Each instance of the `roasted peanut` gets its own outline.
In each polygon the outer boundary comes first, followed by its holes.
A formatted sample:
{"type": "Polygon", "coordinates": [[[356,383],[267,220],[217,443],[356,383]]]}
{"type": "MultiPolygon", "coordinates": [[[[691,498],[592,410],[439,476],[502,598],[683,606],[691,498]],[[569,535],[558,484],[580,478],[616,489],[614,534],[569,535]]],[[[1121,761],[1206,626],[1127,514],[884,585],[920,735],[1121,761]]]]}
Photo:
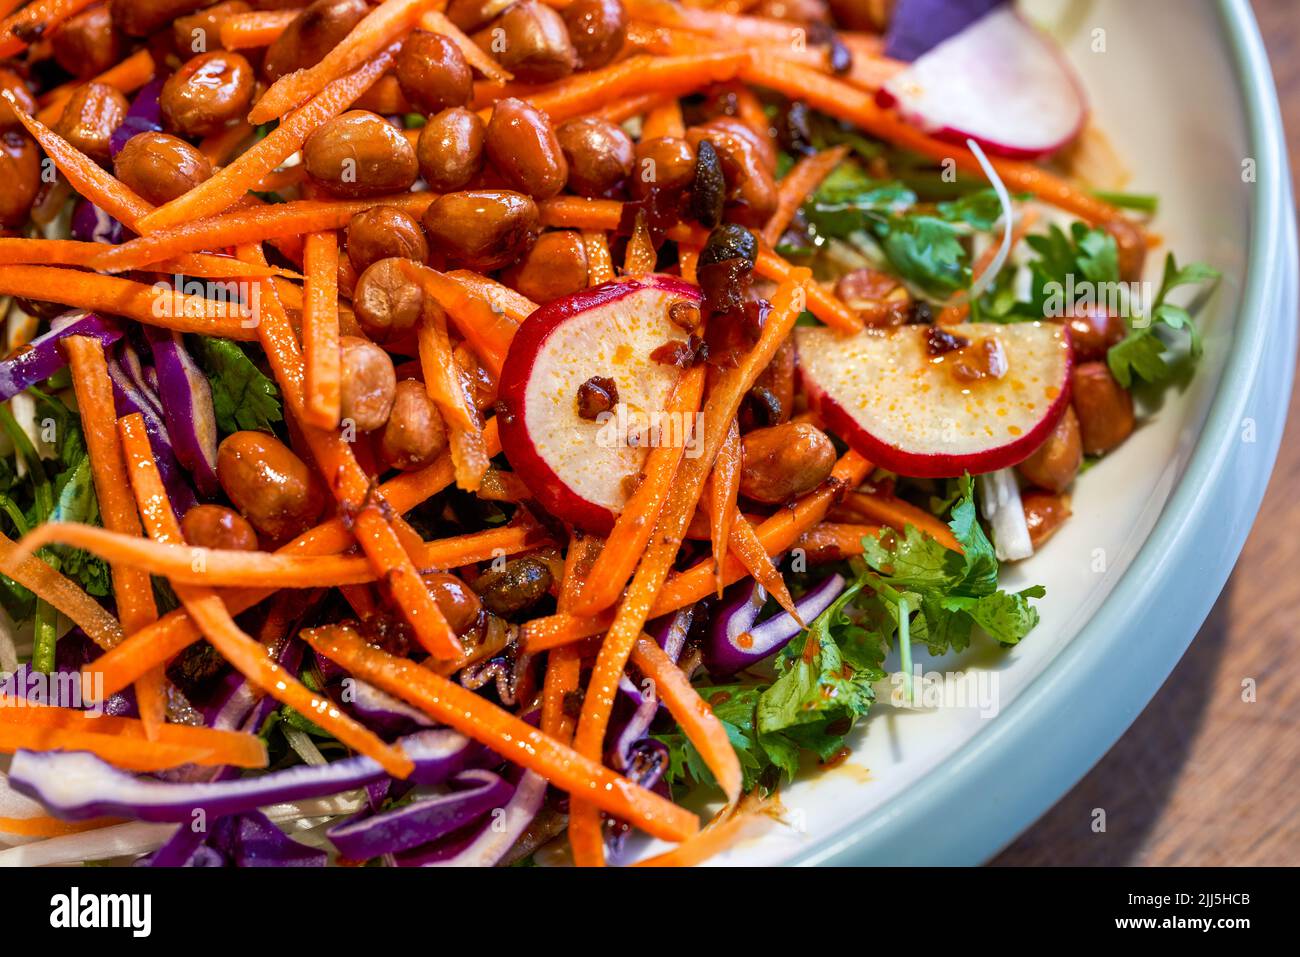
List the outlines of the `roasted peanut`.
{"type": "Polygon", "coordinates": [[[1075,366],[1072,378],[1072,403],[1077,416],[1083,451],[1090,455],[1100,455],[1113,449],[1125,440],[1135,429],[1135,415],[1132,397],[1114,378],[1105,362],[1092,362],[1075,366]]]}
{"type": "Polygon", "coordinates": [[[224,49],[221,39],[221,26],[231,16],[248,12],[253,8],[243,0],[225,0],[184,17],[177,18],[173,24],[173,42],[176,50],[182,56],[197,54],[209,51],[224,49]]]}
{"type": "Polygon", "coordinates": [[[109,0],[109,7],[113,23],[123,32],[132,37],[146,37],[180,17],[191,13],[207,5],[207,0],[109,0]]]}
{"type": "Polygon", "coordinates": [[[621,49],[626,38],[628,16],[621,0],[575,0],[562,10],[563,19],[568,31],[569,38],[576,52],[580,69],[591,70],[607,65],[621,49]]]}
{"type": "Polygon", "coordinates": [[[633,195],[642,200],[654,189],[671,192],[689,187],[694,179],[696,168],[696,150],[687,140],[675,137],[661,137],[638,143],[635,150],[635,162],[630,182],[633,195]]]}
{"type": "Polygon", "coordinates": [[[563,19],[559,13],[537,0],[522,0],[513,4],[489,27],[475,34],[474,39],[483,49],[491,54],[521,82],[542,83],[560,79],[572,73],[578,60],[563,19]]]}
{"type": "Polygon", "coordinates": [[[214,133],[246,113],[252,99],[254,83],[253,70],[247,59],[239,53],[218,50],[192,57],[166,80],[160,98],[164,125],[170,130],[184,136],[199,137],[214,133]]]}
{"type": "Polygon", "coordinates": [[[289,73],[315,65],[346,36],[370,10],[364,0],[317,0],[301,12],[267,49],[262,71],[268,81],[272,82],[289,73]]]}
{"type": "Polygon", "coordinates": [[[843,29],[880,32],[889,22],[892,0],[828,0],[831,10],[838,25],[843,29]]]}
{"type": "Polygon", "coordinates": [[[752,431],[742,438],[742,467],[739,492],[748,499],[769,504],[779,504],[815,488],[829,476],[836,460],[836,451],[830,439],[816,427],[805,423],[789,423],[752,431]]]}
{"type": "Polygon", "coordinates": [[[349,198],[363,198],[404,191],[414,182],[418,172],[414,149],[400,131],[376,114],[354,109],[328,121],[309,137],[303,148],[303,159],[308,175],[315,184],[337,196],[349,198]]]}
{"type": "Polygon", "coordinates": [[[546,594],[552,583],[552,575],[548,566],[542,561],[532,558],[520,558],[508,561],[498,570],[491,570],[481,576],[472,584],[487,610],[507,619],[528,609],[546,594]]]}
{"type": "Polygon", "coordinates": [[[393,408],[396,386],[395,370],[389,354],[370,340],[344,335],[340,340],[341,363],[340,414],[342,420],[352,422],[359,432],[370,432],[381,427],[386,423],[393,408]]]}
{"type": "Polygon", "coordinates": [[[568,166],[568,188],[579,195],[590,197],[608,196],[631,175],[635,158],[635,149],[631,140],[620,127],[606,120],[594,117],[569,120],[556,129],[556,136],[568,166]]]}
{"type": "Polygon", "coordinates": [[[555,132],[547,115],[525,101],[515,98],[505,98],[496,103],[487,127],[485,142],[487,153],[498,170],[511,186],[540,200],[551,198],[563,188],[568,176],[568,165],[555,132]]]}
{"type": "Polygon", "coordinates": [[[218,452],[217,473],[221,486],[233,504],[254,527],[276,543],[306,531],[318,518],[325,504],[326,492],[321,481],[310,467],[285,445],[269,434],[242,430],[229,436],[221,443],[218,452]]]}
{"type": "MultiPolygon", "coordinates": [[[[9,92],[14,98],[21,110],[29,115],[35,114],[37,107],[36,101],[24,79],[15,71],[6,67],[0,67],[0,90],[9,92]]],[[[18,125],[18,121],[8,100],[0,96],[0,129],[18,125]]]]}
{"type": "Polygon", "coordinates": [[[347,230],[347,254],[358,275],[380,260],[390,258],[409,259],[422,264],[428,260],[428,245],[422,228],[417,220],[409,214],[395,207],[377,206],[353,215],[347,230]]]}
{"type": "Polygon", "coordinates": [[[378,450],[381,461],[387,466],[404,470],[420,468],[431,463],[446,448],[447,442],[445,423],[429,396],[423,383],[410,379],[397,382],[392,410],[379,440],[378,450]]]}
{"type": "Polygon", "coordinates": [[[876,269],[864,268],[843,275],[836,284],[836,295],[870,326],[889,326],[905,324],[911,311],[912,299],[906,287],[894,277],[876,269]]]}
{"type": "Polygon", "coordinates": [[[1042,445],[1027,459],[1018,466],[1019,473],[1032,484],[1054,493],[1061,493],[1071,484],[1082,462],[1083,451],[1078,420],[1072,408],[1067,406],[1066,411],[1042,445]]]}
{"type": "Polygon", "coordinates": [[[187,543],[194,546],[214,549],[256,551],[259,547],[256,531],[250,523],[236,511],[222,506],[206,504],[192,506],[185,514],[181,523],[182,533],[187,543]]]}
{"type": "Polygon", "coordinates": [[[539,211],[531,198],[521,193],[506,191],[476,190],[445,194],[434,201],[425,212],[423,222],[433,250],[445,256],[455,264],[481,271],[491,271],[513,263],[528,252],[536,240],[540,229],[539,211]]]}
{"type": "Polygon", "coordinates": [[[477,623],[482,606],[478,595],[456,575],[444,573],[426,573],[422,577],[426,586],[452,630],[462,636],[477,623]]]}
{"type": "Polygon", "coordinates": [[[106,71],[120,59],[125,45],[124,36],[114,27],[108,6],[100,4],[86,9],[65,21],[49,38],[55,59],[62,68],[80,79],[88,79],[106,71]]]}
{"type": "Polygon", "coordinates": [[[22,227],[26,222],[41,185],[41,153],[34,141],[24,132],[12,129],[0,131],[0,183],[5,184],[0,190],[0,227],[14,229],[22,227]]]}
{"type": "Polygon", "coordinates": [[[405,41],[395,63],[394,72],[404,95],[419,111],[430,115],[451,107],[464,107],[469,103],[472,93],[472,71],[459,47],[442,35],[416,30],[405,41]]]}
{"type": "Polygon", "coordinates": [[[1067,319],[1074,358],[1079,362],[1090,362],[1105,359],[1110,347],[1118,343],[1126,334],[1125,322],[1101,307],[1084,310],[1077,310],[1075,315],[1067,319]]]}
{"type": "Polygon", "coordinates": [[[179,196],[212,176],[210,161],[196,148],[187,142],[165,133],[145,131],[130,138],[114,159],[114,171],[118,178],[141,197],[154,205],[161,205],[179,196]]]}
{"type": "Polygon", "coordinates": [[[462,31],[473,32],[497,17],[517,0],[450,0],[445,11],[448,18],[462,31]]]}
{"type": "Polygon", "coordinates": [[[484,158],[485,124],[478,114],[467,109],[457,107],[444,110],[430,118],[421,131],[417,144],[417,158],[421,175],[434,192],[452,192],[463,189],[483,170],[484,158]]]}
{"type": "Polygon", "coordinates": [[[1147,251],[1147,239],[1141,228],[1128,220],[1120,218],[1102,224],[1104,229],[1115,239],[1118,253],[1118,263],[1121,281],[1134,282],[1141,280],[1147,251]]]}
{"type": "Polygon", "coordinates": [[[124,95],[107,84],[91,82],[74,90],[54,128],[56,132],[77,149],[98,161],[107,162],[110,158],[110,140],[112,132],[120,125],[128,110],[128,103],[124,95]]]}
{"type": "Polygon", "coordinates": [[[357,278],[352,297],[354,311],[359,324],[371,340],[382,343],[392,342],[412,331],[419,321],[424,304],[424,295],[420,287],[410,279],[402,268],[402,259],[388,258],[373,263],[357,278]]]}
{"type": "Polygon", "coordinates": [[[532,248],[521,261],[503,274],[504,281],[533,301],[543,303],[580,290],[588,285],[588,265],[585,249],[580,233],[572,230],[559,230],[542,234],[532,248]]]}
{"type": "Polygon", "coordinates": [[[1070,507],[1063,496],[1031,489],[1022,495],[1022,507],[1029,532],[1031,545],[1035,549],[1039,548],[1071,515],[1070,507]]]}

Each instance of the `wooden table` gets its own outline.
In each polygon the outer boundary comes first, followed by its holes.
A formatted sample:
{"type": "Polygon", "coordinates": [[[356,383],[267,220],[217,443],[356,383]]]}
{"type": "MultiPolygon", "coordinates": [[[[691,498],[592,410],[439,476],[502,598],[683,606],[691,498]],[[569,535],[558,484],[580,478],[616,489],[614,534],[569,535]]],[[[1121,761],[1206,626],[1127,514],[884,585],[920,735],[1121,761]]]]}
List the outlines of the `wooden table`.
{"type": "MultiPolygon", "coordinates": [[[[999,865],[1300,865],[1300,391],[1291,396],[1289,424],[1263,506],[1234,573],[1187,654],[1134,725],[1093,770],[1048,813],[992,862],[999,865]],[[1090,828],[1094,807],[1107,810],[1107,831],[1097,835],[1090,828]],[[1255,679],[1256,701],[1243,701],[1243,681],[1255,679]]],[[[1271,57],[1288,134],[1293,182],[1300,182],[1300,5],[1293,0],[1255,0],[1256,13],[1271,57]]]]}

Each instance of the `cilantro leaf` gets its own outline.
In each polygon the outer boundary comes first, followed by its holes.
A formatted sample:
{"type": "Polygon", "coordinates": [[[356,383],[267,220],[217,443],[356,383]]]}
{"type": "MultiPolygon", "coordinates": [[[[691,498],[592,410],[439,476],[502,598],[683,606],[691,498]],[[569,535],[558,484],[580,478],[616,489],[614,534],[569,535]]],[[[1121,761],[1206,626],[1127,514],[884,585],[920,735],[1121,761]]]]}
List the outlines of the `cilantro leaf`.
{"type": "Polygon", "coordinates": [[[1221,273],[1200,261],[1180,268],[1173,254],[1169,253],[1166,258],[1160,287],[1147,316],[1128,319],[1129,330],[1126,337],[1108,351],[1107,359],[1110,370],[1122,387],[1129,388],[1137,378],[1152,384],[1164,383],[1170,376],[1174,367],[1164,358],[1170,346],[1169,337],[1174,333],[1187,334],[1188,354],[1194,360],[1201,355],[1204,345],[1188,308],[1167,301],[1170,293],[1181,287],[1217,280],[1221,273]]]}
{"type": "Polygon", "coordinates": [[[268,430],[283,419],[278,390],[274,382],[260,372],[238,344],[229,340],[210,337],[198,337],[192,340],[195,356],[211,384],[214,408],[219,428],[224,434],[244,430],[268,430]]]}

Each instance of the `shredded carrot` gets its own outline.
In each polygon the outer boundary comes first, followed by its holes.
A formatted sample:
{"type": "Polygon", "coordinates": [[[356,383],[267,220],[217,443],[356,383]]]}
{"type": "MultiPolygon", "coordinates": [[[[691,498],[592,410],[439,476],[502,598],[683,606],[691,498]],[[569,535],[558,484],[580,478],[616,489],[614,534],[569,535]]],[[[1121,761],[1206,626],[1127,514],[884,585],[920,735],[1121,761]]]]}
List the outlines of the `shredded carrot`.
{"type": "MultiPolygon", "coordinates": [[[[262,308],[257,333],[293,419],[300,424],[303,436],[320,471],[345,514],[351,515],[353,533],[392,599],[411,626],[416,640],[434,657],[444,659],[457,657],[463,649],[413,564],[410,557],[381,506],[374,496],[371,477],[363,470],[341,432],[316,428],[303,420],[305,377],[302,357],[292,327],[271,281],[262,280],[262,308]]],[[[240,246],[238,255],[256,262],[265,262],[260,246],[240,246]]]]}
{"type": "MultiPolygon", "coordinates": [[[[742,78],[752,83],[804,101],[810,106],[855,125],[870,135],[937,160],[952,159],[959,169],[982,175],[982,166],[969,148],[930,136],[903,121],[897,114],[881,108],[873,96],[839,80],[796,65],[759,57],[741,69],[742,78]]],[[[1000,157],[988,157],[991,163],[1011,192],[1028,192],[1095,225],[1124,218],[1117,209],[1086,190],[1071,184],[1033,163],[1000,157]]]]}
{"type": "Polygon", "coordinates": [[[305,281],[303,319],[303,348],[306,367],[306,400],[303,417],[311,424],[323,428],[335,428],[339,422],[341,380],[337,282],[339,251],[335,233],[327,231],[308,235],[304,249],[305,281]]]}
{"type": "MultiPolygon", "coordinates": [[[[669,443],[653,448],[646,457],[640,483],[624,506],[600,554],[586,577],[586,584],[571,604],[571,612],[581,615],[593,615],[613,605],[633,572],[651,536],[685,450],[681,443],[669,443]]],[[[668,403],[666,414],[686,419],[698,412],[704,385],[704,369],[702,365],[688,370],[678,382],[668,403]]]]}
{"type": "Polygon", "coordinates": [[[653,639],[642,635],[634,645],[631,656],[632,663],[653,682],[657,694],[701,756],[731,804],[738,800],[742,785],[742,774],[739,761],[725,728],[715,715],[710,705],[696,692],[687,676],[653,639]]]}
{"type": "MultiPolygon", "coordinates": [[[[457,330],[469,343],[492,377],[499,380],[507,351],[519,325],[507,311],[494,309],[491,300],[479,295],[483,284],[472,284],[463,279],[454,279],[405,258],[399,265],[451,319],[457,330]]],[[[524,308],[523,303],[514,302],[515,308],[524,308]]]]}
{"type": "MultiPolygon", "coordinates": [[[[569,697],[577,692],[580,683],[581,655],[577,644],[556,649],[548,654],[542,694],[542,710],[540,725],[542,731],[564,744],[571,744],[576,722],[566,707],[569,697]]],[[[577,535],[571,540],[557,602],[557,610],[569,612],[584,582],[590,580],[590,572],[601,551],[601,542],[595,537],[577,535]]]]}
{"type": "Polygon", "coordinates": [[[403,115],[417,111],[406,98],[395,76],[389,74],[383,77],[355,102],[354,108],[378,113],[384,116],[403,115]]]}
{"type": "Polygon", "coordinates": [[[20,53],[36,38],[50,35],[59,25],[97,0],[35,0],[33,2],[4,20],[0,25],[0,56],[8,57],[20,53]]]}
{"type": "Polygon", "coordinates": [[[747,835],[757,833],[759,828],[772,825],[772,818],[758,813],[733,813],[725,818],[704,828],[695,836],[686,840],[670,851],[638,861],[634,867],[689,867],[697,865],[713,857],[732,846],[747,835]]]}
{"type": "MultiPolygon", "coordinates": [[[[142,48],[94,78],[92,82],[110,86],[125,94],[133,93],[154,79],[155,64],[152,56],[148,50],[142,48]]],[[[35,116],[39,121],[48,126],[58,121],[67,102],[82,83],[74,80],[55,88],[41,98],[41,108],[35,116]]]]}
{"type": "MultiPolygon", "coordinates": [[[[243,632],[234,621],[219,595],[210,588],[174,582],[174,589],[197,626],[222,657],[259,688],[310,719],[349,746],[372,758],[394,776],[405,777],[413,768],[413,762],[338,709],[330,699],[309,690],[268,655],[266,648],[243,632]]],[[[157,470],[142,417],[135,414],[119,419],[119,430],[137,505],[150,537],[164,544],[181,544],[185,542],[157,470]]]]}
{"type": "Polygon", "coordinates": [[[723,562],[726,556],[732,521],[736,514],[742,461],[741,448],[738,422],[733,421],[715,460],[708,486],[708,509],[713,557],[717,570],[717,596],[721,597],[725,586],[722,577],[723,562]]]}
{"type": "Polygon", "coordinates": [[[426,31],[443,35],[458,47],[468,63],[488,80],[498,84],[503,84],[512,80],[512,75],[476,43],[455,26],[442,12],[431,10],[422,15],[419,22],[420,28],[426,31]]]}
{"type": "Polygon", "coordinates": [[[40,548],[57,543],[89,551],[111,562],[180,582],[218,587],[257,587],[269,584],[279,588],[329,587],[373,582],[377,577],[364,558],[349,556],[305,556],[276,554],[258,551],[224,550],[184,545],[168,545],[99,527],[77,523],[47,522],[33,529],[18,545],[28,555],[40,548]]]}
{"type": "MultiPolygon", "coordinates": [[[[92,268],[105,250],[105,244],[91,241],[44,239],[17,237],[0,237],[0,265],[25,264],[92,268]]],[[[155,263],[153,271],[166,275],[179,274],[196,278],[227,278],[277,276],[294,279],[302,279],[299,274],[281,267],[255,267],[224,255],[201,253],[192,253],[155,263]]]]}
{"type": "Polygon", "coordinates": [[[646,115],[648,111],[676,97],[664,97],[661,93],[647,92],[621,98],[605,104],[597,109],[582,115],[602,119],[619,125],[635,117],[646,115]]]}
{"type": "Polygon", "coordinates": [[[213,300],[121,278],[77,270],[42,266],[0,265],[0,294],[25,297],[54,302],[76,308],[135,319],[146,324],[177,331],[244,340],[255,338],[241,304],[213,300]]]}
{"type": "Polygon", "coordinates": [[[47,838],[74,834],[122,823],[122,819],[100,817],[82,821],[65,821],[54,817],[42,815],[29,818],[0,817],[0,834],[5,834],[30,837],[47,838]]]}
{"type": "MultiPolygon", "coordinates": [[[[176,609],[85,668],[87,679],[101,681],[107,695],[119,691],[149,669],[167,661],[201,636],[183,609],[176,609]]],[[[546,534],[538,530],[499,529],[424,543],[414,557],[423,571],[447,570],[471,562],[491,559],[497,554],[511,554],[539,544],[546,534]]],[[[378,489],[378,497],[395,513],[406,512],[449,486],[454,479],[449,455],[425,468],[399,475],[378,489]]],[[[338,554],[356,544],[344,520],[335,517],[307,531],[278,550],[277,554],[304,555],[338,554]]],[[[227,606],[236,614],[269,597],[276,589],[259,589],[226,594],[227,606]]],[[[499,436],[495,420],[490,420],[483,431],[490,456],[500,453],[499,436]]],[[[104,614],[96,603],[93,608],[104,614]]]]}
{"type": "Polygon", "coordinates": [[[444,275],[463,287],[465,291],[487,302],[493,310],[506,316],[518,324],[523,322],[539,305],[513,289],[489,277],[467,270],[450,270],[444,275]]]}
{"type": "MultiPolygon", "coordinates": [[[[222,129],[202,139],[198,145],[198,149],[214,167],[224,166],[254,133],[254,128],[243,119],[239,119],[222,129]]],[[[271,169],[279,165],[278,161],[271,169]]]]}
{"type": "Polygon", "coordinates": [[[432,194],[405,193],[377,199],[363,200],[305,200],[252,206],[168,228],[157,230],[117,246],[104,247],[93,265],[104,271],[119,272],[141,268],[162,259],[203,249],[220,248],[273,238],[294,236],[339,229],[347,226],[353,215],[378,204],[393,206],[418,217],[433,200],[432,194]]]}
{"type": "Polygon", "coordinates": [[[46,728],[28,725],[14,725],[0,722],[0,752],[11,753],[18,750],[47,751],[55,750],[86,751],[119,768],[141,772],[165,770],[189,764],[209,766],[266,767],[267,760],[263,742],[255,736],[243,735],[250,743],[239,748],[223,748],[210,745],[202,747],[123,737],[115,734],[101,734],[75,728],[46,728]]]}
{"type": "Polygon", "coordinates": [[[624,261],[623,276],[642,276],[654,273],[657,257],[650,235],[644,212],[638,211],[633,232],[628,242],[624,261]]]}
{"type": "MultiPolygon", "coordinates": [[[[591,676],[575,738],[575,749],[588,756],[599,756],[612,712],[618,681],[680,548],[685,531],[695,511],[714,460],[739,409],[741,401],[789,333],[806,304],[805,287],[812,277],[807,269],[797,270],[778,288],[758,341],[735,367],[720,370],[704,406],[700,456],[683,459],[652,536],[602,644],[591,676]]],[[[594,806],[575,798],[571,805],[569,833],[576,863],[597,866],[605,861],[599,814],[594,806]]]]}
{"type": "Polygon", "coordinates": [[[862,491],[848,494],[839,508],[858,518],[885,525],[901,531],[909,524],[933,538],[948,549],[961,552],[962,547],[946,524],[928,512],[892,495],[869,494],[862,491]]]}
{"type": "Polygon", "coordinates": [[[803,624],[793,599],[780,573],[748,519],[737,510],[733,514],[728,541],[730,552],[736,556],[755,580],[799,623],[803,624]]]}
{"type": "Polygon", "coordinates": [[[23,125],[67,179],[75,191],[130,228],[151,209],[150,205],[95,162],[42,123],[23,112],[7,91],[3,92],[16,118],[23,125]]]}
{"type": "Polygon", "coordinates": [[[482,420],[473,402],[469,383],[453,357],[446,327],[445,314],[440,308],[431,308],[426,304],[418,335],[418,348],[427,392],[447,424],[450,448],[458,487],[473,492],[479,489],[490,464],[482,434],[482,420]]]}
{"type": "Polygon", "coordinates": [[[341,626],[305,629],[300,636],[314,648],[356,676],[424,711],[431,717],[484,744],[505,759],[538,774],[571,795],[575,802],[581,797],[594,802],[597,807],[657,837],[674,841],[684,840],[699,829],[695,815],[613,773],[595,760],[586,758],[484,698],[407,659],[395,657],[369,645],[358,634],[341,626]]]}
{"type": "Polygon", "coordinates": [[[248,116],[249,122],[256,125],[278,118],[320,93],[331,83],[339,80],[377,54],[411,28],[423,12],[434,4],[434,0],[384,0],[375,7],[338,43],[319,61],[312,66],[289,73],[277,79],[254,105],[248,116]]]}
{"type": "MultiPolygon", "coordinates": [[[[102,344],[94,338],[71,336],[64,339],[62,345],[67,355],[85,442],[87,447],[100,515],[104,528],[142,542],[142,529],[129,488],[125,467],[117,437],[114,395],[102,344]]],[[[125,563],[112,562],[110,566],[115,600],[123,631],[129,636],[157,620],[157,608],[149,573],[125,563]]],[[[153,669],[135,685],[139,710],[152,739],[165,719],[166,708],[164,675],[161,669],[153,669]]],[[[36,530],[49,529],[50,522],[36,530]]]]}
{"type": "Polygon", "coordinates": [[[615,279],[611,255],[606,234],[597,230],[584,230],[581,234],[588,265],[588,286],[596,286],[615,279]]]}
{"type": "MultiPolygon", "coordinates": [[[[796,501],[792,507],[777,512],[757,527],[756,532],[768,554],[773,555],[788,549],[807,531],[821,521],[835,500],[846,490],[857,486],[871,470],[871,464],[850,450],[837,463],[827,484],[796,501]]],[[[534,653],[562,646],[608,630],[613,619],[609,614],[587,617],[558,613],[550,617],[534,619],[523,626],[522,635],[526,650],[534,653]]],[[[665,615],[707,597],[714,590],[716,571],[710,558],[670,577],[658,595],[651,611],[652,618],[665,615]]],[[[723,581],[731,584],[749,573],[735,556],[729,556],[724,564],[723,581]]]]}
{"type": "Polygon", "coordinates": [[[665,137],[681,138],[685,136],[685,129],[680,100],[674,97],[651,110],[647,113],[642,125],[641,140],[645,141],[665,137]]]}
{"type": "MultiPolygon", "coordinates": [[[[556,123],[597,110],[612,100],[642,93],[654,93],[661,96],[667,93],[685,94],[735,77],[749,60],[749,53],[741,50],[676,57],[634,56],[595,70],[579,73],[530,93],[528,98],[536,108],[544,112],[556,123]]],[[[486,120],[490,110],[484,108],[481,112],[486,120]]]]}
{"type": "Polygon", "coordinates": [[[142,720],[127,717],[101,714],[76,708],[48,706],[0,695],[0,724],[35,727],[54,730],[82,730],[98,735],[115,736],[130,740],[156,740],[162,743],[226,753],[234,755],[239,766],[260,767],[266,764],[265,748],[257,736],[243,732],[179,724],[165,725],[156,730],[157,738],[150,738],[150,730],[142,720]]]}
{"type": "Polygon", "coordinates": [[[861,540],[866,536],[877,537],[881,529],[879,525],[847,524],[836,522],[821,522],[799,537],[794,546],[804,550],[809,563],[842,560],[860,554],[865,550],[861,540]]]}
{"type": "Polygon", "coordinates": [[[120,623],[79,587],[43,561],[30,556],[22,557],[17,544],[0,532],[0,571],[29,590],[73,621],[101,648],[108,649],[120,643],[123,637],[120,623]]]}
{"type": "Polygon", "coordinates": [[[229,15],[222,20],[220,34],[222,48],[231,51],[269,46],[303,11],[299,9],[281,10],[257,10],[229,15]]]}
{"type": "Polygon", "coordinates": [[[844,159],[848,153],[848,146],[836,146],[801,159],[779,183],[777,207],[763,230],[762,237],[769,246],[775,247],[799,208],[821,183],[844,159]]]}
{"type": "Polygon", "coordinates": [[[138,224],[140,232],[152,232],[215,215],[239,201],[253,185],[300,149],[308,137],[323,123],[344,111],[392,66],[395,54],[391,49],[382,52],[353,72],[331,83],[305,104],[286,116],[272,132],[210,178],[146,216],[138,224]]]}

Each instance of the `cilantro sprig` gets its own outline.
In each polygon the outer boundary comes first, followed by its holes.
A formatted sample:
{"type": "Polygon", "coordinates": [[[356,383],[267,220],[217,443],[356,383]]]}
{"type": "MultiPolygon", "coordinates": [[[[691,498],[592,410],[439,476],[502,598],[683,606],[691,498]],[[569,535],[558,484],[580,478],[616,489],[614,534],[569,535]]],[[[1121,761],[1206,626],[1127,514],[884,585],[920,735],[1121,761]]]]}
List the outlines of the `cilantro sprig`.
{"type": "Polygon", "coordinates": [[[1168,302],[1169,293],[1181,287],[1217,280],[1221,274],[1217,270],[1199,261],[1180,268],[1172,252],[1166,256],[1161,285],[1148,313],[1128,321],[1128,331],[1124,339],[1111,348],[1107,355],[1108,366],[1119,383],[1127,389],[1138,379],[1154,384],[1164,383],[1172,376],[1173,368],[1166,359],[1172,334],[1187,334],[1188,356],[1195,360],[1203,353],[1203,340],[1187,307],[1168,302]]]}

